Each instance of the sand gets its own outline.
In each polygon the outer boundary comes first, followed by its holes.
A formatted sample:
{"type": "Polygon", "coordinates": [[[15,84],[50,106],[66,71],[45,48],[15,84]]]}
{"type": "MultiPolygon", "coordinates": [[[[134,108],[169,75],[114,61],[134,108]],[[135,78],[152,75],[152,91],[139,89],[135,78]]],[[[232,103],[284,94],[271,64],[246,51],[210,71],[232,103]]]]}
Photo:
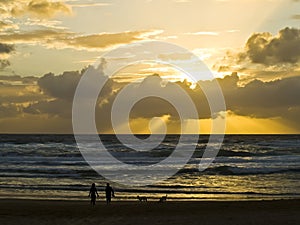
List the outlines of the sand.
{"type": "Polygon", "coordinates": [[[94,208],[90,206],[88,201],[41,201],[27,200],[0,200],[0,225],[33,225],[37,224],[42,225],[53,225],[57,224],[64,225],[72,224],[73,225],[108,224],[112,225],[117,224],[127,225],[132,224],[149,224],[153,225],[157,224],[188,225],[195,224],[208,225],[212,224],[221,225],[229,225],[233,224],[242,225],[260,225],[258,224],[270,225],[285,224],[283,225],[295,224],[300,225],[300,200],[246,201],[232,201],[222,202],[218,201],[178,202],[168,202],[164,203],[150,202],[112,202],[111,206],[99,201],[94,208]]]}

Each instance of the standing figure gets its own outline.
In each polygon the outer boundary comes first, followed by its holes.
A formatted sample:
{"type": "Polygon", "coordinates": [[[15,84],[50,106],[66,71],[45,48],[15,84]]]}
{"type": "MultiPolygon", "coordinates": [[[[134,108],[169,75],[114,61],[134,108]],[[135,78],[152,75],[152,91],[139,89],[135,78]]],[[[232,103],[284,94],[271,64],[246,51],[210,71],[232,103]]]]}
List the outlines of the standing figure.
{"type": "Polygon", "coordinates": [[[96,196],[99,197],[95,184],[96,183],[93,183],[90,189],[89,196],[91,199],[91,204],[94,206],[96,202],[96,196]]]}
{"type": "Polygon", "coordinates": [[[112,187],[111,187],[109,183],[108,182],[105,189],[106,197],[106,202],[108,205],[111,201],[111,197],[115,197],[114,195],[114,191],[112,187]]]}

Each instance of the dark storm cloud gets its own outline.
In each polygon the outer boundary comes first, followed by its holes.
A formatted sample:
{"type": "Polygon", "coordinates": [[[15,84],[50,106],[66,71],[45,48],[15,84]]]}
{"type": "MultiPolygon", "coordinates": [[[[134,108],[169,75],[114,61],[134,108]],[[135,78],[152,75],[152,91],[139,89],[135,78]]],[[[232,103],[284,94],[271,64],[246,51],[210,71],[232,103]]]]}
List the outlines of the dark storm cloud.
{"type": "MultiPolygon", "coordinates": [[[[300,118],[296,115],[300,110],[300,77],[291,77],[279,80],[268,82],[264,82],[259,80],[255,80],[243,86],[238,85],[240,80],[236,72],[231,75],[217,79],[223,91],[227,110],[233,112],[234,114],[256,118],[281,118],[295,128],[300,129],[300,118]]],[[[161,99],[153,97],[149,97],[142,100],[132,108],[131,114],[131,118],[144,118],[149,119],[156,116],[170,115],[170,121],[178,121],[178,114],[172,105],[161,99]]],[[[194,102],[199,114],[199,118],[203,119],[212,117],[206,97],[200,87],[213,88],[214,86],[212,81],[199,81],[200,86],[190,90],[188,82],[176,82],[191,98],[194,102]]],[[[139,95],[148,89],[152,89],[156,93],[160,93],[164,92],[167,95],[175,96],[179,102],[183,100],[181,96],[173,90],[174,83],[170,83],[161,86],[162,82],[160,76],[154,75],[146,78],[140,85],[133,85],[128,95],[128,99],[135,95],[139,95]]],[[[108,122],[110,119],[111,108],[116,96],[120,93],[116,92],[107,99],[107,103],[98,109],[98,119],[105,118],[108,122]]],[[[130,104],[125,100],[121,104],[130,104]]]]}
{"type": "Polygon", "coordinates": [[[37,80],[37,84],[40,89],[40,91],[44,94],[45,98],[37,102],[32,103],[26,107],[24,107],[23,112],[25,113],[37,115],[42,114],[46,114],[52,116],[58,116],[62,118],[66,118],[71,119],[72,100],[78,83],[82,75],[82,72],[74,71],[67,71],[62,74],[57,76],[52,73],[45,74],[45,75],[37,80]]]}
{"type": "MultiPolygon", "coordinates": [[[[300,120],[299,116],[300,110],[300,76],[284,78],[268,82],[258,80],[254,80],[243,86],[239,86],[240,79],[237,73],[234,73],[229,76],[217,79],[224,95],[227,110],[232,112],[237,115],[258,118],[280,118],[291,127],[300,129],[300,120]]],[[[29,93],[26,93],[23,85],[23,89],[18,85],[8,85],[0,84],[3,86],[0,101],[0,112],[2,118],[20,115],[22,114],[35,116],[46,115],[53,119],[58,118],[64,119],[67,124],[71,125],[72,109],[72,101],[75,90],[82,75],[86,70],[81,71],[65,72],[57,76],[50,74],[45,75],[37,81],[38,87],[41,91],[39,97],[34,99],[29,93]],[[20,105],[22,99],[31,103],[24,106],[20,105]],[[18,93],[26,94],[20,100],[18,93]],[[16,93],[14,97],[8,92],[16,93]],[[8,93],[5,99],[4,93],[8,93]]],[[[193,101],[198,111],[198,118],[204,119],[212,117],[205,95],[200,87],[213,88],[213,81],[199,81],[199,85],[193,89],[190,88],[190,83],[186,81],[173,83],[165,83],[159,75],[147,76],[141,83],[134,83],[130,84],[130,89],[122,103],[126,105],[132,97],[142,95],[145,91],[150,90],[154,93],[163,93],[174,97],[180,102],[184,100],[175,87],[179,87],[185,91],[193,101]]],[[[144,98],[134,106],[130,114],[130,119],[149,119],[166,115],[170,115],[168,123],[176,123],[180,120],[178,114],[175,108],[165,100],[154,97],[144,98]]],[[[118,83],[109,79],[106,86],[100,94],[96,110],[96,120],[97,126],[100,132],[107,132],[112,131],[111,124],[111,110],[116,98],[127,83],[118,83]]],[[[92,69],[97,75],[105,81],[101,68],[99,69],[92,69]]],[[[11,80],[21,80],[17,76],[11,80]]],[[[88,88],[95,88],[92,83],[88,88]]]]}
{"type": "Polygon", "coordinates": [[[14,51],[15,50],[13,45],[8,44],[0,43],[0,54],[8,54],[14,51]]]}
{"type": "Polygon", "coordinates": [[[248,40],[246,44],[246,52],[240,55],[240,59],[242,60],[246,58],[250,59],[252,63],[255,63],[267,65],[272,65],[288,63],[297,63],[300,59],[300,30],[296,28],[291,28],[287,27],[281,30],[280,30],[278,35],[274,36],[269,33],[256,33],[251,36],[248,40]]]}
{"type": "Polygon", "coordinates": [[[300,77],[291,77],[269,82],[264,82],[259,80],[255,80],[242,87],[238,86],[239,77],[234,74],[223,79],[218,79],[222,88],[226,102],[227,109],[238,115],[247,116],[258,118],[272,118],[277,117],[287,121],[295,128],[300,129],[300,120],[299,116],[295,116],[297,111],[299,113],[300,103],[300,77]]]}
{"type": "MultiPolygon", "coordinates": [[[[160,93],[173,99],[175,98],[178,104],[186,102],[186,97],[191,99],[198,113],[197,117],[191,114],[189,115],[189,119],[204,119],[214,117],[217,115],[212,115],[205,94],[199,86],[194,89],[190,89],[191,83],[186,81],[173,83],[174,82],[165,82],[159,75],[155,74],[151,76],[147,76],[141,83],[132,83],[127,86],[126,98],[122,100],[120,104],[125,106],[129,104],[131,99],[135,99],[138,96],[142,96],[145,92],[155,94],[156,93],[160,93]],[[184,97],[178,89],[183,90],[186,94],[184,97]]],[[[141,98],[140,101],[135,104],[131,110],[130,115],[130,119],[150,119],[154,117],[160,117],[166,115],[170,116],[170,122],[174,121],[178,122],[180,118],[178,112],[174,106],[165,99],[160,98],[158,97],[150,96],[145,98],[141,98]]],[[[97,109],[97,115],[99,120],[106,117],[105,121],[109,121],[112,108],[116,98],[121,92],[116,91],[110,95],[106,102],[97,109]]],[[[201,82],[201,86],[209,87],[210,86],[214,88],[215,82],[201,82]]],[[[121,90],[124,87],[120,87],[121,90]]]]}
{"type": "Polygon", "coordinates": [[[228,109],[240,114],[245,115],[250,115],[258,117],[264,117],[279,116],[277,109],[287,109],[292,107],[296,107],[300,106],[300,77],[296,77],[286,78],[281,80],[277,80],[269,82],[264,82],[259,80],[255,80],[247,84],[243,87],[239,87],[237,83],[239,79],[235,74],[231,76],[227,76],[223,79],[219,81],[224,93],[225,98],[228,109]],[[227,81],[228,87],[223,83],[227,81]]]}
{"type": "MultiPolygon", "coordinates": [[[[63,118],[71,119],[72,107],[72,103],[75,92],[78,84],[83,74],[87,72],[86,76],[95,76],[99,79],[106,80],[102,71],[102,64],[96,70],[92,67],[85,68],[81,72],[77,71],[71,71],[65,72],[60,75],[55,75],[51,73],[46,74],[37,81],[38,86],[40,90],[49,98],[42,101],[35,102],[24,108],[24,113],[35,114],[46,114],[54,116],[59,116],[63,118]]],[[[97,102],[101,105],[101,101],[106,101],[111,93],[113,93],[112,88],[113,84],[112,80],[108,80],[102,90],[101,93],[103,97],[97,102]]],[[[91,82],[88,88],[97,88],[94,83],[91,82]]]]}
{"type": "MultiPolygon", "coordinates": [[[[64,99],[73,100],[73,97],[78,84],[83,74],[86,72],[88,76],[96,76],[104,82],[106,79],[102,71],[101,64],[99,68],[95,69],[91,66],[87,68],[82,70],[81,72],[77,71],[67,71],[62,74],[57,76],[52,73],[49,73],[40,78],[37,82],[38,85],[44,93],[52,97],[59,99],[64,99]]],[[[112,84],[110,80],[101,93],[105,93],[106,94],[111,92],[111,86],[112,84]]],[[[96,88],[92,82],[90,84],[90,88],[96,88]]]]}
{"type": "Polygon", "coordinates": [[[38,86],[42,89],[44,93],[56,98],[68,99],[72,99],[74,95],[77,85],[81,77],[81,74],[77,71],[74,71],[70,72],[64,72],[62,75],[56,76],[52,73],[48,73],[38,80],[38,86]]]}
{"type": "MultiPolygon", "coordinates": [[[[269,82],[265,82],[258,80],[254,80],[242,87],[238,85],[239,81],[238,73],[233,73],[232,75],[217,79],[223,91],[227,110],[239,115],[260,118],[265,118],[280,117],[289,121],[293,120],[295,126],[300,127],[300,120],[295,114],[300,109],[300,77],[292,77],[269,82]]],[[[42,90],[49,95],[56,98],[56,100],[40,102],[32,105],[25,110],[28,113],[47,113],[66,117],[71,116],[71,101],[77,84],[81,74],[77,72],[66,72],[59,76],[46,75],[37,82],[42,90]]],[[[122,104],[129,104],[129,100],[134,96],[142,95],[143,92],[150,89],[155,93],[165,93],[166,95],[175,96],[179,102],[184,100],[176,91],[175,86],[178,86],[186,92],[194,102],[199,114],[199,118],[211,118],[212,116],[204,93],[200,87],[213,88],[213,81],[200,81],[198,86],[194,89],[190,89],[188,82],[183,82],[169,83],[162,85],[162,79],[157,75],[147,77],[141,84],[132,84],[128,95],[122,104]]],[[[132,119],[140,118],[144,118],[148,119],[156,116],[170,115],[170,119],[174,121],[179,119],[178,114],[175,108],[164,100],[154,97],[150,97],[143,99],[133,107],[130,115],[132,119]]],[[[112,106],[119,91],[113,91],[111,87],[99,97],[104,101],[96,108],[97,120],[101,126],[109,127],[110,115],[112,106]]]]}
{"type": "Polygon", "coordinates": [[[9,54],[15,50],[14,45],[7,44],[1,43],[0,44],[0,69],[3,69],[9,66],[10,66],[10,62],[6,59],[1,59],[1,55],[4,54],[9,54]]]}

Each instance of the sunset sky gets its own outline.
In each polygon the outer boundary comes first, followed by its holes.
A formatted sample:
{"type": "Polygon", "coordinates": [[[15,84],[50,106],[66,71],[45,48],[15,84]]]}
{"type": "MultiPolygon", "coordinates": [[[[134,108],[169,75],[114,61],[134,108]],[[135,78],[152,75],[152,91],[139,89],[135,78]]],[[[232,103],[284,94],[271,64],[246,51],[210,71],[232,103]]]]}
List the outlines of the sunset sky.
{"type": "MultiPolygon", "coordinates": [[[[72,133],[72,101],[75,88],[83,73],[83,69],[100,59],[102,54],[122,45],[145,40],[156,40],[172,43],[187,49],[197,55],[206,64],[220,84],[225,98],[227,111],[221,113],[213,119],[217,120],[226,113],[226,133],[242,134],[261,133],[300,133],[300,4],[300,0],[119,0],[104,1],[78,0],[61,1],[39,0],[0,0],[0,133],[72,133]]],[[[159,86],[165,78],[177,83],[190,94],[195,101],[203,101],[203,93],[186,82],[184,75],[169,66],[146,64],[128,67],[118,73],[124,82],[110,79],[98,105],[97,125],[100,133],[110,133],[111,129],[107,122],[109,108],[123,84],[139,78],[144,88],[156,87],[159,92],[169,92],[168,86],[159,86]]],[[[170,133],[179,133],[178,119],[171,105],[154,102],[160,108],[137,106],[132,114],[132,130],[137,133],[149,133],[148,122],[154,116],[159,117],[166,122],[170,133]]],[[[199,112],[199,119],[201,126],[201,133],[210,133],[211,115],[206,112],[199,112]]],[[[178,60],[183,60],[173,52],[168,56],[178,60]]],[[[100,70],[100,77],[104,75],[100,70]]]]}

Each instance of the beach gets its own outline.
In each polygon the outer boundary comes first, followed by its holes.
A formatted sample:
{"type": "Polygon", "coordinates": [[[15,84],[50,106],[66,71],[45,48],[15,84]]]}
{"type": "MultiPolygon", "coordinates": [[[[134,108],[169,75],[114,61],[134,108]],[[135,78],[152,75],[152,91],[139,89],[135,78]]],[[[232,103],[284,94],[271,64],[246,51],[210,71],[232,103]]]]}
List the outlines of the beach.
{"type": "Polygon", "coordinates": [[[120,202],[112,202],[109,206],[99,200],[94,208],[86,201],[21,200],[0,200],[0,224],[5,225],[25,225],[29,224],[50,225],[58,224],[63,225],[69,225],[108,224],[112,225],[117,224],[127,225],[132,224],[170,224],[174,225],[178,224],[201,224],[205,225],[216,224],[223,224],[228,225],[235,224],[256,225],[261,224],[272,225],[283,224],[287,225],[292,224],[300,224],[300,216],[299,212],[300,200],[236,201],[171,201],[163,203],[153,202],[128,202],[124,201],[120,202]]]}

